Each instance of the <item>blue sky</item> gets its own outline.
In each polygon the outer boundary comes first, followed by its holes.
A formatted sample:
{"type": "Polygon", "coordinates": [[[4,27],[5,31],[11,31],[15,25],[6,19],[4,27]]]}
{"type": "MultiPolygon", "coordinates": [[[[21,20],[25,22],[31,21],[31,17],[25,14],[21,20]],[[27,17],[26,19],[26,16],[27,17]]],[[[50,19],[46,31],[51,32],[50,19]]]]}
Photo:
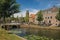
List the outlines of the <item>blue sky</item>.
{"type": "Polygon", "coordinates": [[[16,15],[20,16],[18,15],[23,14],[24,17],[25,15],[25,13],[27,9],[31,12],[29,13],[32,13],[37,14],[35,13],[39,11],[37,10],[44,10],[49,8],[55,5],[60,6],[60,0],[16,0],[18,4],[19,2],[20,6],[21,4],[20,9],[22,11],[14,16],[18,16],[16,15]]]}

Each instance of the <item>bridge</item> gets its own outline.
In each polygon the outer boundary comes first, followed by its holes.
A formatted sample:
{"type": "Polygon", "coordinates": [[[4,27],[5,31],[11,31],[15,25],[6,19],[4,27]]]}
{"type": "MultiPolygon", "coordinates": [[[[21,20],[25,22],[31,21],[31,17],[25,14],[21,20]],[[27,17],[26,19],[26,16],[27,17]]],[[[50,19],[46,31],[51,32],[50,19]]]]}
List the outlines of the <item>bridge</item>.
{"type": "Polygon", "coordinates": [[[5,24],[1,24],[1,28],[5,29],[6,30],[17,29],[21,28],[20,27],[20,23],[3,23],[5,24]]]}

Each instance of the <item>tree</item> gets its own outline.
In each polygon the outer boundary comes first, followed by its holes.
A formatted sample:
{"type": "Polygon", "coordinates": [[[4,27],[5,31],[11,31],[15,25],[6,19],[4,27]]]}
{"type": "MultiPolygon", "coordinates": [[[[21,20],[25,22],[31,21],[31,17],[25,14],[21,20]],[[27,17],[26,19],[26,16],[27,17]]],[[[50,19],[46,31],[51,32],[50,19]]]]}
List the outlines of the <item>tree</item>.
{"type": "Polygon", "coordinates": [[[19,4],[15,1],[17,0],[0,0],[0,16],[4,18],[4,21],[6,17],[9,17],[14,14],[20,12],[19,9],[19,4]]]}
{"type": "Polygon", "coordinates": [[[39,22],[38,21],[39,25],[43,19],[43,16],[42,11],[38,11],[37,14],[37,19],[39,22]]]}
{"type": "Polygon", "coordinates": [[[27,10],[26,13],[25,22],[27,22],[28,24],[29,20],[29,10],[27,10]]]}
{"type": "Polygon", "coordinates": [[[24,18],[26,17],[23,17],[22,13],[20,19],[21,23],[24,23],[25,22],[24,18]]]}
{"type": "Polygon", "coordinates": [[[15,20],[15,18],[13,14],[11,17],[11,20],[15,20]]]}
{"type": "Polygon", "coordinates": [[[1,19],[1,15],[3,11],[3,9],[2,5],[4,4],[5,0],[0,0],[0,17],[1,19]]]}
{"type": "Polygon", "coordinates": [[[21,24],[22,23],[24,23],[25,22],[24,17],[20,17],[21,24]]]}
{"type": "MultiPolygon", "coordinates": [[[[60,7],[59,9],[59,13],[57,13],[56,18],[57,20],[60,21],[60,7]]],[[[60,22],[59,22],[59,26],[60,26],[60,22]]]]}

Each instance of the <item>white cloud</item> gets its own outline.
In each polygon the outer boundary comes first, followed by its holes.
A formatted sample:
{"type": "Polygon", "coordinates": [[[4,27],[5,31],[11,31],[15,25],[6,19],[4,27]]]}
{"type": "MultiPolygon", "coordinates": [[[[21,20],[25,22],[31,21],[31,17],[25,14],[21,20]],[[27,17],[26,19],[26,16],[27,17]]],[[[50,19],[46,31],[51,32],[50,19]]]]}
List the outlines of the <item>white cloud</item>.
{"type": "Polygon", "coordinates": [[[21,12],[14,14],[14,17],[18,17],[16,16],[21,17],[22,14],[24,18],[26,15],[26,11],[27,9],[29,10],[29,14],[35,14],[39,11],[36,9],[27,8],[25,11],[24,9],[22,12],[21,12]]]}
{"type": "Polygon", "coordinates": [[[15,13],[14,16],[14,17],[18,17],[16,16],[20,17],[21,16],[20,13],[19,11],[19,13],[15,13]]]}
{"type": "Polygon", "coordinates": [[[35,9],[30,9],[30,14],[35,14],[40,10],[35,9]]]}
{"type": "Polygon", "coordinates": [[[25,14],[25,11],[24,11],[14,14],[14,17],[18,17],[16,16],[20,17],[23,16],[24,18],[25,14]]]}

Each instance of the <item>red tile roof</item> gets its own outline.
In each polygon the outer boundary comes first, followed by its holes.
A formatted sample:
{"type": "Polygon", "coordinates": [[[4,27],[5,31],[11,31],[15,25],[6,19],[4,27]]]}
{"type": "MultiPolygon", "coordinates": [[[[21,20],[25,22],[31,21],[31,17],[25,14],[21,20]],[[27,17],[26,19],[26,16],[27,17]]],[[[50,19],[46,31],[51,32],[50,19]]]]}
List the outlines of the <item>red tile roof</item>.
{"type": "Polygon", "coordinates": [[[35,18],[35,14],[30,14],[31,19],[32,18],[35,18]]]}

